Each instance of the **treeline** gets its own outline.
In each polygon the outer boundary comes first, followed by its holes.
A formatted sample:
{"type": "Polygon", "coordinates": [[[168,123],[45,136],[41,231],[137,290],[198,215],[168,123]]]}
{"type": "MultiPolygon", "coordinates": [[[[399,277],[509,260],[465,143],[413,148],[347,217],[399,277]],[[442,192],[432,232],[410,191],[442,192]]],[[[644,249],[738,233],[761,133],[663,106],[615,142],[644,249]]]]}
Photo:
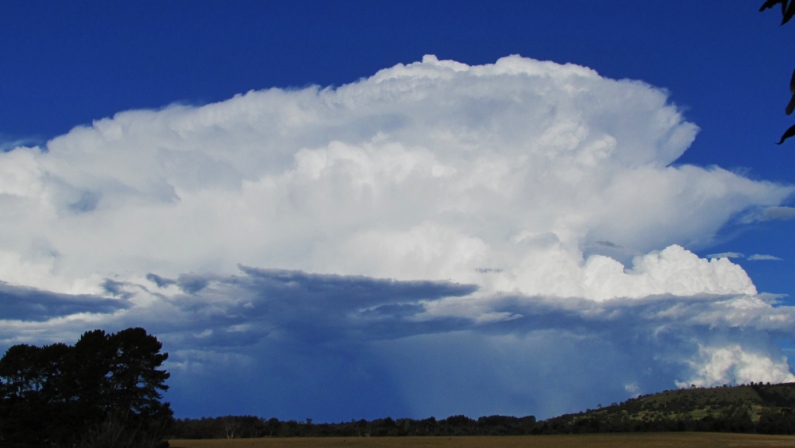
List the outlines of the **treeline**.
{"type": "Polygon", "coordinates": [[[726,432],[772,434],[795,434],[795,413],[790,409],[765,409],[757,422],[751,418],[747,407],[728,407],[716,416],[710,415],[697,419],[690,416],[655,416],[647,418],[635,418],[626,414],[589,415],[583,413],[563,416],[537,422],[534,417],[488,416],[476,420],[463,416],[455,416],[442,420],[437,420],[433,417],[422,420],[385,418],[369,421],[363,420],[339,423],[314,424],[310,421],[300,422],[294,420],[282,421],[275,418],[265,419],[253,416],[231,416],[195,419],[176,419],[167,438],[174,439],[210,439],[278,437],[390,437],[413,436],[486,436],[648,432],[726,432]]]}
{"type": "Polygon", "coordinates": [[[476,420],[459,414],[439,421],[432,417],[424,420],[384,418],[370,421],[362,420],[338,423],[313,424],[311,418],[303,422],[259,418],[255,416],[179,419],[172,426],[170,438],[187,439],[282,437],[337,437],[537,435],[599,433],[692,431],[773,434],[795,434],[795,384],[752,384],[748,385],[682,389],[640,396],[621,403],[573,414],[568,414],[540,421],[531,416],[524,417],[496,416],[481,417],[476,420]]]}
{"type": "Polygon", "coordinates": [[[252,416],[234,416],[194,419],[176,419],[168,438],[181,439],[205,439],[283,437],[363,437],[531,435],[642,432],[681,432],[685,431],[755,433],[764,434],[795,434],[795,415],[791,410],[777,409],[765,409],[757,422],[753,421],[746,407],[729,407],[716,416],[706,416],[697,420],[689,415],[673,417],[658,416],[637,419],[625,414],[592,415],[574,414],[537,422],[534,417],[488,416],[476,420],[463,416],[455,416],[442,420],[431,418],[422,420],[385,418],[369,421],[363,420],[339,423],[314,424],[310,422],[283,421],[273,418],[268,420],[252,416]]]}
{"type": "Polygon", "coordinates": [[[412,436],[461,436],[484,435],[529,435],[536,426],[536,419],[532,416],[523,417],[497,416],[480,417],[476,420],[458,414],[439,421],[432,417],[422,420],[385,418],[370,421],[362,420],[338,423],[330,423],[314,424],[310,418],[303,422],[293,420],[281,421],[275,418],[267,419],[251,416],[231,416],[195,419],[176,419],[171,429],[169,438],[180,439],[254,438],[261,437],[389,437],[412,436]]]}

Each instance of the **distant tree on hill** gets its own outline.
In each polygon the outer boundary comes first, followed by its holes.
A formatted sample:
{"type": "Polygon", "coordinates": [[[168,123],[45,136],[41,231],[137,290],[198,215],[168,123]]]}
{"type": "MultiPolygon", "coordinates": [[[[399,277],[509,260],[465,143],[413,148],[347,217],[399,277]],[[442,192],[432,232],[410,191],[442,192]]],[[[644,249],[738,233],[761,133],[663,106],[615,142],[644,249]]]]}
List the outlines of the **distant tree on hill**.
{"type": "Polygon", "coordinates": [[[130,328],[114,334],[106,334],[102,329],[84,333],[74,346],[59,343],[40,347],[23,344],[10,347],[0,361],[0,447],[21,448],[45,446],[66,447],[80,446],[137,447],[156,447],[169,446],[162,438],[168,426],[173,419],[169,403],[163,403],[161,392],[167,390],[165,383],[170,373],[158,369],[169,355],[161,352],[162,344],[142,328],[130,328]]]}

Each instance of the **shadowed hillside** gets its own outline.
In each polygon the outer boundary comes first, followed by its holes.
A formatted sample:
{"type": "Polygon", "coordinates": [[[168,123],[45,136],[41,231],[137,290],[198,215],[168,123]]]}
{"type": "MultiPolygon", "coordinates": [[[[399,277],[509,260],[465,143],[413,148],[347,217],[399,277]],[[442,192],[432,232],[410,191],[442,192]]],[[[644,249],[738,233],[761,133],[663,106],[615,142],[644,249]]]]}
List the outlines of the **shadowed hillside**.
{"type": "Polygon", "coordinates": [[[536,433],[628,432],[641,431],[717,431],[795,434],[795,383],[775,384],[752,384],[746,385],[672,390],[650,395],[640,396],[621,403],[579,413],[562,415],[539,423],[535,429],[536,433]]]}

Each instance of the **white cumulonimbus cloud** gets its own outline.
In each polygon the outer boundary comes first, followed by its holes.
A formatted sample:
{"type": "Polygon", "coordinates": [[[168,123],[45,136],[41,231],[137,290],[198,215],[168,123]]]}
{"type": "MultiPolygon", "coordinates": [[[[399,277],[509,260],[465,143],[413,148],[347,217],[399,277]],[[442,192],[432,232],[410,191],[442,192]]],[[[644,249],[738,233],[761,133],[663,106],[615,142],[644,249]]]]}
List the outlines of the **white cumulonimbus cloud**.
{"type": "MultiPolygon", "coordinates": [[[[159,324],[184,353],[196,353],[205,339],[222,331],[209,322],[202,331],[189,325],[195,314],[235,308],[238,319],[225,320],[228,346],[247,333],[254,341],[316,325],[317,334],[344,340],[351,335],[338,329],[398,313],[406,319],[391,333],[361,326],[383,345],[385,340],[464,330],[448,323],[463,318],[475,326],[525,322],[527,304],[542,302],[553,309],[579,310],[586,321],[596,304],[617,304],[616,313],[653,299],[731,298],[736,306],[754,299],[749,318],[779,308],[757,297],[756,287],[743,269],[724,256],[703,260],[685,248],[707,247],[724,225],[791,216],[784,204],[793,187],[751,179],[720,168],[673,164],[693,142],[698,128],[685,120],[664,91],[638,81],[605,79],[589,68],[509,56],[490,65],[472,66],[427,56],[421,62],[396,66],[342,87],[253,91],[216,104],[129,111],[72,130],[40,147],[22,147],[0,154],[0,280],[17,288],[47,292],[46,304],[68,295],[118,297],[120,306],[92,313],[80,302],[57,317],[34,321],[28,308],[14,307],[15,319],[5,319],[17,336],[3,335],[7,344],[54,329],[76,329],[104,321],[159,324]],[[276,291],[251,272],[258,267],[315,275],[329,292],[356,279],[397,295],[376,306],[358,302],[326,327],[310,293],[299,310],[318,319],[275,313],[286,320],[259,321],[257,299],[239,303],[248,294],[242,285],[276,291]],[[464,287],[424,297],[422,293],[446,284],[464,287]],[[507,296],[517,301],[516,309],[504,307],[507,296]]],[[[771,347],[745,346],[730,334],[709,344],[695,327],[682,326],[676,347],[688,346],[689,353],[679,355],[674,380],[707,384],[724,381],[731,370],[740,379],[757,376],[756,358],[772,363],[780,379],[795,379],[771,347]]],[[[731,307],[713,299],[700,312],[713,323],[731,307]]],[[[755,331],[790,332],[788,313],[779,327],[755,331]]],[[[616,390],[637,391],[641,380],[634,378],[616,390]]],[[[656,343],[669,361],[678,356],[656,343]]],[[[567,331],[564,320],[547,331],[567,331]]],[[[566,335],[567,351],[578,347],[566,335]]],[[[14,300],[24,301],[25,294],[13,292],[14,300]]],[[[547,333],[532,340],[555,339],[547,333]]]]}

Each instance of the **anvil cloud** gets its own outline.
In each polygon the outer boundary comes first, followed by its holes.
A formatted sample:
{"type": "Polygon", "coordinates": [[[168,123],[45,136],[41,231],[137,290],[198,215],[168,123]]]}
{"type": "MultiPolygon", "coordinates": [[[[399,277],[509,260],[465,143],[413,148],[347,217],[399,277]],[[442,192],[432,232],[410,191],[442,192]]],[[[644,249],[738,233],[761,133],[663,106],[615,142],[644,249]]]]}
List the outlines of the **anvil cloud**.
{"type": "Polygon", "coordinates": [[[393,415],[532,413],[544,416],[679,385],[795,380],[774,340],[793,336],[795,313],[759,291],[743,269],[726,258],[701,259],[688,249],[708,247],[722,228],[777,215],[794,187],[751,179],[721,168],[675,164],[698,134],[664,91],[638,81],[608,79],[587,68],[510,56],[490,65],[470,66],[425,55],[422,62],[395,66],[342,87],[256,90],[219,103],[121,112],[53,139],[42,147],[19,147],[0,155],[0,267],[3,344],[45,342],[95,327],[144,326],[166,342],[174,378],[170,397],[180,415],[251,413],[300,418],[339,419],[393,415]],[[189,390],[221,383],[200,401],[189,390]],[[244,396],[235,408],[223,407],[223,394],[244,396]]]}

